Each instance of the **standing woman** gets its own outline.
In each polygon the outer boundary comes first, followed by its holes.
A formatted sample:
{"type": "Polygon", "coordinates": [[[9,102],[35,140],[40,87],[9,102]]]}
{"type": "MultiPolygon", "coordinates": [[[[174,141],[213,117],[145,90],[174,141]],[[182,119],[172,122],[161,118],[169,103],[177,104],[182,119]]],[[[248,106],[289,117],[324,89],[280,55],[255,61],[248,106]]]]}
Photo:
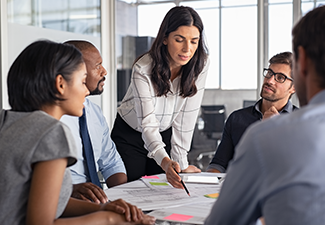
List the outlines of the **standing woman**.
{"type": "Polygon", "coordinates": [[[44,41],[36,41],[24,49],[11,66],[7,79],[9,102],[12,109],[0,111],[0,200],[0,224],[20,225],[25,224],[30,225],[35,224],[39,225],[62,224],[120,224],[126,221],[154,223],[153,219],[146,216],[137,208],[123,201],[119,200],[101,205],[71,198],[72,186],[69,167],[76,162],[76,152],[74,140],[69,128],[59,121],[62,115],[66,114],[74,116],[81,116],[83,111],[83,103],[89,92],[85,84],[87,74],[81,53],[74,47],[70,45],[44,41]]]}
{"type": "Polygon", "coordinates": [[[149,52],[139,57],[134,64],[133,69],[131,83],[118,111],[111,137],[115,143],[126,167],[128,179],[130,181],[137,179],[144,175],[150,175],[165,172],[168,180],[174,187],[183,188],[180,182],[180,178],[175,171],[180,172],[201,172],[197,167],[188,164],[187,154],[190,148],[194,128],[203,96],[208,67],[207,49],[203,36],[203,24],[197,12],[190,7],[178,6],[171,9],[166,15],[161,25],[157,36],[149,52]]]}

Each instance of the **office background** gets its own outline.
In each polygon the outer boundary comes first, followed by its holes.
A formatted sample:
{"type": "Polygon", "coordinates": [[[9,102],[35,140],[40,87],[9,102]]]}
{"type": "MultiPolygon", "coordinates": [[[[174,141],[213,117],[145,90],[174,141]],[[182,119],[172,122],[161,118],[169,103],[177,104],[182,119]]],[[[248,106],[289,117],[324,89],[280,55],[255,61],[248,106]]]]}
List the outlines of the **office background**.
{"type": "MultiPolygon", "coordinates": [[[[310,10],[320,5],[325,4],[325,0],[177,0],[28,0],[0,0],[0,61],[1,71],[0,88],[0,108],[9,109],[6,85],[7,72],[11,64],[24,47],[33,41],[44,38],[60,42],[70,39],[86,39],[95,44],[101,51],[103,58],[103,64],[107,69],[108,73],[104,93],[100,96],[95,96],[91,99],[101,106],[111,128],[116,114],[116,109],[125,92],[129,82],[132,63],[137,56],[148,50],[159,28],[161,22],[168,10],[176,5],[192,6],[199,14],[205,26],[205,35],[209,49],[211,64],[207,81],[207,88],[201,105],[214,107],[223,106],[222,112],[225,119],[233,111],[243,107],[245,103],[259,99],[260,88],[263,82],[262,71],[268,64],[268,59],[275,54],[284,51],[291,51],[291,28],[300,17],[310,10]]],[[[206,143],[216,144],[216,137],[211,134],[204,133],[204,118],[199,117],[193,146],[199,146],[200,151],[211,151],[206,143]]],[[[292,100],[294,104],[299,105],[295,95],[292,100]]]]}

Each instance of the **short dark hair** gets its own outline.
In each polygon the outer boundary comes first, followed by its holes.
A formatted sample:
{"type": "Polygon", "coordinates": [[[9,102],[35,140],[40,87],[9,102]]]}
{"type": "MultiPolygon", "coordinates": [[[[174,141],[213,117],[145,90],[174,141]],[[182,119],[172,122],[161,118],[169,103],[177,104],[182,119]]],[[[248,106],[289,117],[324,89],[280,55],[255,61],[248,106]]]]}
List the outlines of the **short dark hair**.
{"type": "Polygon", "coordinates": [[[88,41],[84,40],[70,40],[63,43],[66,44],[70,44],[77,48],[78,50],[82,52],[91,48],[96,48],[93,44],[88,41]]]}
{"type": "Polygon", "coordinates": [[[201,19],[197,12],[190,7],[180,6],[175,6],[166,15],[163,20],[157,35],[149,52],[150,55],[153,60],[152,76],[152,80],[158,96],[166,95],[170,90],[170,85],[169,80],[171,76],[168,57],[169,55],[167,46],[163,44],[165,38],[172,32],[177,30],[181,26],[193,26],[197,27],[200,33],[200,37],[197,50],[190,61],[181,68],[182,76],[181,74],[180,95],[186,97],[193,96],[197,91],[195,82],[205,65],[208,52],[203,33],[204,27],[201,19]]]}
{"type": "Polygon", "coordinates": [[[284,64],[289,65],[291,70],[292,70],[292,53],[290,52],[281,52],[283,53],[279,53],[273,56],[269,61],[270,65],[273,64],[284,64]]]}
{"type": "Polygon", "coordinates": [[[56,77],[60,75],[69,82],[71,79],[71,74],[78,69],[83,62],[81,52],[73,46],[65,44],[57,43],[47,40],[40,40],[34,42],[25,48],[14,61],[9,70],[7,79],[9,103],[13,110],[27,112],[39,110],[45,105],[50,104],[55,104],[58,100],[60,101],[65,100],[59,97],[59,93],[56,87],[56,77]]]}
{"type": "Polygon", "coordinates": [[[305,15],[294,27],[292,31],[293,40],[292,43],[296,61],[299,58],[298,47],[302,46],[306,52],[306,55],[311,59],[315,66],[316,73],[320,79],[319,83],[320,87],[325,88],[325,6],[321,6],[312,10],[305,15]]]}

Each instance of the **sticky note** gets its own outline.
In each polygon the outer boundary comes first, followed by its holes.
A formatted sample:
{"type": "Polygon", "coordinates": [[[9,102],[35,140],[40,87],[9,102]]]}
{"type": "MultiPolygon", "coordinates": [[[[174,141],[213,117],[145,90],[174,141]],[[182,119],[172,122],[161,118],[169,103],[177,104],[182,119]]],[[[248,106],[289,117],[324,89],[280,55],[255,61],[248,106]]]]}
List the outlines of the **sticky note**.
{"type": "Polygon", "coordinates": [[[215,193],[211,194],[208,194],[203,196],[210,198],[214,198],[214,199],[218,198],[219,194],[220,193],[215,193]]]}
{"type": "Polygon", "coordinates": [[[164,219],[169,220],[179,221],[183,222],[181,221],[186,221],[192,218],[193,216],[188,215],[178,214],[173,213],[173,214],[170,215],[164,218],[164,219]]]}
{"type": "Polygon", "coordinates": [[[159,179],[159,177],[157,176],[146,176],[146,175],[141,178],[146,179],[159,179]]]}
{"type": "Polygon", "coordinates": [[[152,185],[159,186],[167,186],[169,185],[165,182],[148,182],[152,185]]]}

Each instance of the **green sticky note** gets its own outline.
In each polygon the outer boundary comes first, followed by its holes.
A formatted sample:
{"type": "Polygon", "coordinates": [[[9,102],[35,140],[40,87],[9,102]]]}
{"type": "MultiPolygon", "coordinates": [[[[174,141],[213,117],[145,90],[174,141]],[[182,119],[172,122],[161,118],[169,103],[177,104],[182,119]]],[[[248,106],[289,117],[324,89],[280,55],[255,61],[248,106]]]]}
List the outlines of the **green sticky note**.
{"type": "Polygon", "coordinates": [[[165,182],[148,182],[152,185],[159,186],[167,186],[169,185],[165,182]]]}

